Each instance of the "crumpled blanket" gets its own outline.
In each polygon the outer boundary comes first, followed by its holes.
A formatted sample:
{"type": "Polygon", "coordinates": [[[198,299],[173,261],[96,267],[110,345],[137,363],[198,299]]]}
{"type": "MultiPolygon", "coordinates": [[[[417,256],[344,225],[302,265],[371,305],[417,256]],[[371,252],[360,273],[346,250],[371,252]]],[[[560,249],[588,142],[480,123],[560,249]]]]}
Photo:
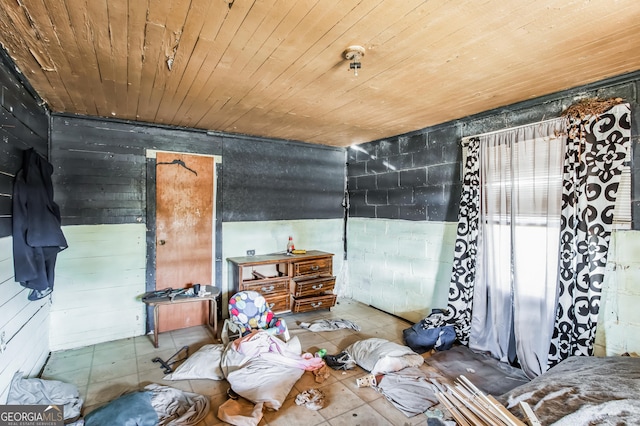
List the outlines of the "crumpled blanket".
{"type": "Polygon", "coordinates": [[[158,415],[159,419],[159,425],[170,425],[183,426],[196,425],[205,418],[209,411],[210,407],[210,399],[200,394],[186,392],[172,387],[155,384],[148,384],[144,389],[152,393],[151,400],[151,404],[158,415]]]}
{"type": "Polygon", "coordinates": [[[83,404],[83,401],[76,386],[74,385],[55,380],[47,380],[35,378],[23,378],[23,372],[18,371],[13,376],[8,395],[6,404],[13,405],[62,405],[64,410],[64,420],[72,420],[78,418],[83,404]]]}
{"type": "Polygon", "coordinates": [[[179,426],[194,426],[201,422],[209,412],[210,400],[205,396],[180,390],[175,388],[156,384],[146,385],[143,390],[125,394],[87,414],[84,419],[85,426],[110,426],[117,425],[162,426],[166,425],[179,426]]]}
{"type": "Polygon", "coordinates": [[[424,371],[416,367],[408,367],[396,372],[390,372],[384,375],[380,380],[376,389],[384,395],[395,407],[408,417],[412,417],[425,411],[435,405],[439,403],[435,393],[446,391],[446,388],[442,385],[434,378],[429,378],[424,371]]]}
{"type": "Polygon", "coordinates": [[[330,331],[341,329],[352,329],[356,331],[360,331],[360,326],[349,320],[343,319],[320,319],[314,321],[310,323],[306,322],[302,322],[299,324],[301,328],[306,328],[313,332],[330,331]]]}

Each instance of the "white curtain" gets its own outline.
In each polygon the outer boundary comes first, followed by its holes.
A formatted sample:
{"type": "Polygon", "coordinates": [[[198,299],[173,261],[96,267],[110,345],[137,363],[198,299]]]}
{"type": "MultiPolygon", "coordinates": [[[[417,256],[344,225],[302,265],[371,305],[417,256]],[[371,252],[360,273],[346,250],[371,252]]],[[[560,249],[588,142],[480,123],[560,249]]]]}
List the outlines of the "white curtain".
{"type": "Polygon", "coordinates": [[[478,246],[469,347],[475,350],[490,352],[493,356],[505,362],[517,359],[526,374],[532,378],[546,371],[549,346],[554,327],[558,268],[558,254],[562,200],[562,170],[566,139],[563,119],[555,119],[491,134],[479,135],[480,211],[478,230],[478,246]]]}

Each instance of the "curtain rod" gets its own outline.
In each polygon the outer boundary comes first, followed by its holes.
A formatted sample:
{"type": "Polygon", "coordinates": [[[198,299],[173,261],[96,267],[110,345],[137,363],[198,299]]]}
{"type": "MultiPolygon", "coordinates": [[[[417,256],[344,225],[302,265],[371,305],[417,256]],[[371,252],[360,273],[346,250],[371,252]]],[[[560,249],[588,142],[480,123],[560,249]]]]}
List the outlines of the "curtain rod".
{"type": "Polygon", "coordinates": [[[491,135],[499,133],[513,131],[521,128],[538,125],[544,124],[560,120],[564,120],[564,117],[550,118],[552,119],[543,120],[538,122],[525,124],[513,127],[510,127],[489,132],[473,135],[462,137],[461,143],[465,143],[471,138],[491,135]]]}

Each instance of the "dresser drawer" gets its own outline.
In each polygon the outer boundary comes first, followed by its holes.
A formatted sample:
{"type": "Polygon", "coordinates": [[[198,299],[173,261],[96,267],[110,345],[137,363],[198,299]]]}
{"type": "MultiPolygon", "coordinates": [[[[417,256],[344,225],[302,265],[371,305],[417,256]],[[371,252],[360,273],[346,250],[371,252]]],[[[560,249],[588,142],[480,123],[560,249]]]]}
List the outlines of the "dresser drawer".
{"type": "Polygon", "coordinates": [[[293,265],[293,277],[308,276],[312,275],[323,276],[332,275],[332,257],[323,258],[305,261],[295,262],[293,265]]]}
{"type": "Polygon", "coordinates": [[[311,297],[301,298],[299,299],[291,296],[291,310],[296,313],[301,312],[305,312],[317,310],[322,309],[328,309],[335,305],[336,299],[336,295],[331,293],[311,297]]]}
{"type": "Polygon", "coordinates": [[[288,293],[284,295],[272,296],[265,297],[266,302],[268,307],[275,313],[285,312],[289,312],[291,309],[291,297],[288,293]]]}
{"type": "Polygon", "coordinates": [[[332,292],[335,286],[335,277],[329,276],[327,277],[321,277],[294,281],[294,288],[292,294],[297,298],[310,296],[328,292],[332,292]]]}
{"type": "Polygon", "coordinates": [[[243,281],[241,290],[250,291],[256,291],[266,297],[273,295],[284,295],[289,293],[289,281],[288,277],[283,279],[261,280],[257,280],[253,283],[251,280],[243,281]]]}

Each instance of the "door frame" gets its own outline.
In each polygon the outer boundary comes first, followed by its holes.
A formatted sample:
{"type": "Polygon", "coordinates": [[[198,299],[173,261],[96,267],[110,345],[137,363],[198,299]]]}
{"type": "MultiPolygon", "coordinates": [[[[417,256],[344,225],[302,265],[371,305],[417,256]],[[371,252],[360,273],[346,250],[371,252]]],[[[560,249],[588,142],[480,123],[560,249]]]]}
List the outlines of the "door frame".
{"type": "MultiPolygon", "coordinates": [[[[212,224],[214,235],[212,242],[212,283],[221,288],[222,283],[222,204],[221,200],[222,184],[222,156],[180,151],[146,149],[146,241],[145,292],[156,291],[156,213],[156,156],[157,152],[209,157],[213,158],[215,168],[214,173],[213,192],[214,202],[212,224]]],[[[151,333],[155,327],[152,308],[146,307],[146,334],[151,333]]],[[[216,314],[220,319],[221,304],[217,303],[217,310],[216,314]]]]}

